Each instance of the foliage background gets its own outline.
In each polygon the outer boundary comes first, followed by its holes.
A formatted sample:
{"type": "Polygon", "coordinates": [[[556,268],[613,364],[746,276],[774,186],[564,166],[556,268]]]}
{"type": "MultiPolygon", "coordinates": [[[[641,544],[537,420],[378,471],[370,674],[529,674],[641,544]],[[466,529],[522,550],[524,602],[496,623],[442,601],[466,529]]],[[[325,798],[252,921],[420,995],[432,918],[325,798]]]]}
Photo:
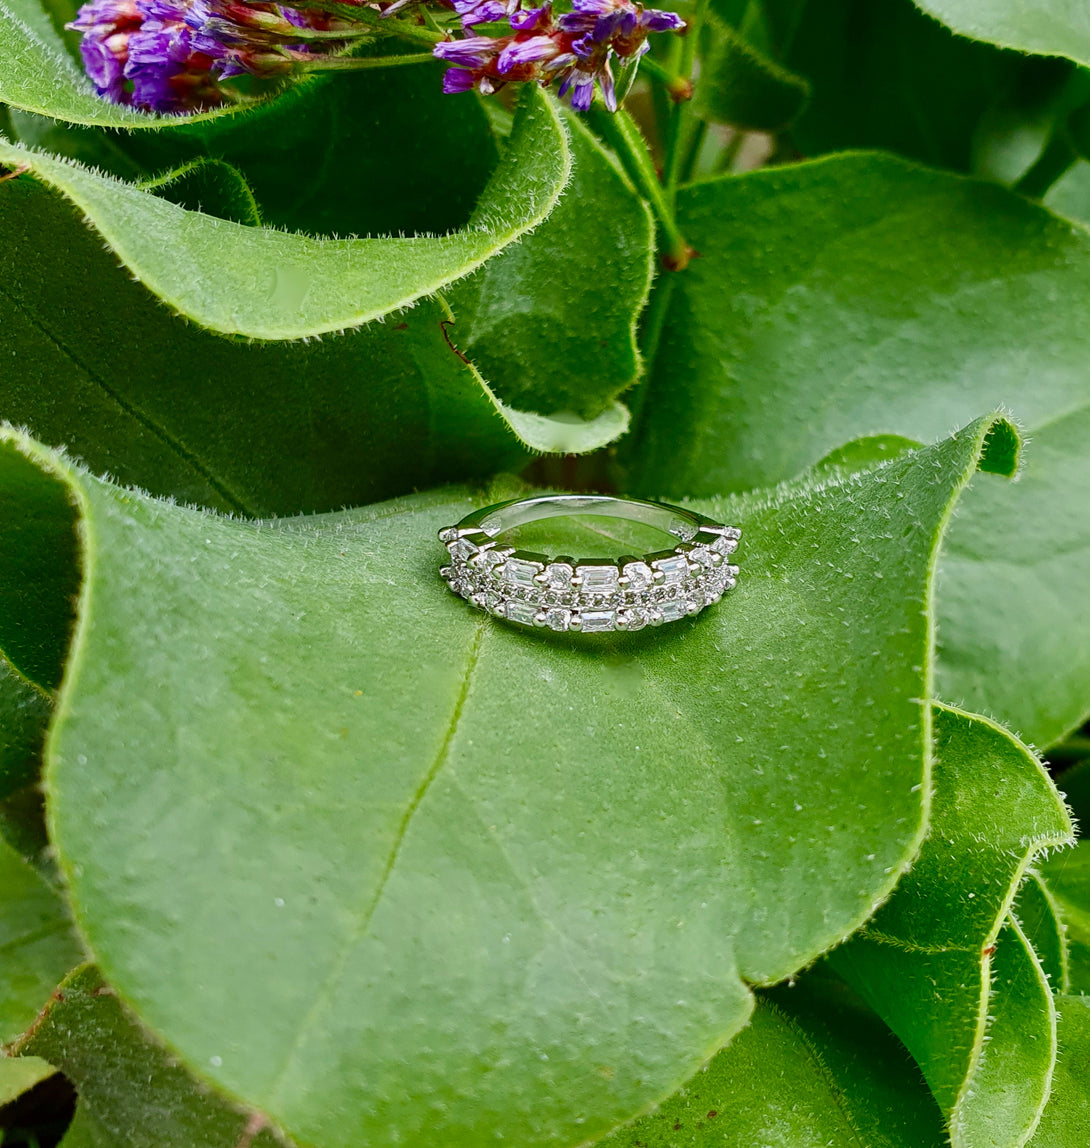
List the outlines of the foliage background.
{"type": "MultiPolygon", "coordinates": [[[[620,116],[575,117],[534,88],[507,102],[442,96],[436,64],[303,79],[266,102],[178,120],[115,107],[94,96],[72,55],[63,0],[0,0],[0,353],[0,1038],[1,1143],[72,1148],[540,1144],[1071,1148],[1084,1144],[1090,1108],[1090,857],[1075,831],[1090,810],[1089,574],[1090,18],[1060,1],[722,0],[689,9],[691,46],[660,45],[620,116]],[[596,487],[685,501],[743,527],[740,586],[715,610],[664,630],[590,641],[524,633],[468,611],[436,579],[438,527],[531,485],[596,487]],[[664,81],[696,51],[694,100],[672,105],[664,81]],[[700,254],[682,271],[662,267],[676,231],[700,254]]],[[[639,534],[591,523],[534,544],[588,553],[644,548],[639,534]]]]}

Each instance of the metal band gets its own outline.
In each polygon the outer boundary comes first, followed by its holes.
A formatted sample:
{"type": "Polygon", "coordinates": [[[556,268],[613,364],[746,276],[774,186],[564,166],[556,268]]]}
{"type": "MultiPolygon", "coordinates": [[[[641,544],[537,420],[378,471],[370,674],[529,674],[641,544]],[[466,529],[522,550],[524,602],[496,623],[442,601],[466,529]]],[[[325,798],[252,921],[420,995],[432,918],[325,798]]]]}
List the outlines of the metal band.
{"type": "Polygon", "coordinates": [[[583,632],[632,631],[681,619],[716,602],[735,585],[738,568],[725,560],[736,548],[741,532],[686,509],[654,502],[597,495],[565,494],[514,500],[477,510],[438,534],[452,559],[440,572],[452,591],[480,609],[522,625],[583,632]],[[639,522],[683,540],[672,549],[617,559],[551,557],[500,545],[497,537],[513,528],[547,518],[579,515],[609,516],[639,522]]]}

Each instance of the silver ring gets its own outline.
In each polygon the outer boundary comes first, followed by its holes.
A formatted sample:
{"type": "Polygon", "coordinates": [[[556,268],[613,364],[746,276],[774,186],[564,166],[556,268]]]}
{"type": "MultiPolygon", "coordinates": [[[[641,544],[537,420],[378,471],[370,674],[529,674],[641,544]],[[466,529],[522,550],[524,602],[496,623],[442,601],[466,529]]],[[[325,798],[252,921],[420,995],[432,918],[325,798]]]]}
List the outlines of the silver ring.
{"type": "Polygon", "coordinates": [[[511,622],[559,631],[596,632],[631,631],[679,620],[715,603],[734,586],[739,568],[725,561],[737,547],[741,532],[689,510],[654,502],[598,495],[560,494],[513,500],[477,510],[438,534],[450,553],[450,563],[439,570],[451,590],[474,606],[511,622]],[[579,515],[613,516],[653,527],[682,540],[675,548],[619,559],[551,557],[500,545],[498,536],[518,526],[547,518],[579,515]]]}

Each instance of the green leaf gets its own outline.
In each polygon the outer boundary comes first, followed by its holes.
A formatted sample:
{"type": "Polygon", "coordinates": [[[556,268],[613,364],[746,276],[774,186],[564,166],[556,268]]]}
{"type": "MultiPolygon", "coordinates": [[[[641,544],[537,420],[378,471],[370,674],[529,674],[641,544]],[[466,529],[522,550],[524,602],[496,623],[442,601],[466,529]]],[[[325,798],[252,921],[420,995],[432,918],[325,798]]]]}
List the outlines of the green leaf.
{"type": "Polygon", "coordinates": [[[441,234],[465,226],[499,158],[481,100],[455,100],[441,91],[441,74],[434,68],[401,68],[308,78],[278,97],[243,114],[159,131],[131,134],[123,140],[127,153],[151,171],[176,166],[180,158],[218,158],[239,169],[253,190],[267,225],[323,236],[441,234]]]}
{"type": "Polygon", "coordinates": [[[566,135],[553,103],[533,85],[526,89],[511,140],[469,223],[460,231],[441,237],[354,239],[315,239],[299,234],[245,226],[187,210],[139,188],[60,159],[0,140],[0,161],[13,165],[27,164],[37,177],[73,201],[127,267],[169,307],[213,331],[265,339],[301,338],[361,325],[409,306],[471,272],[549,216],[570,175],[570,155],[566,135]]]}
{"type": "Polygon", "coordinates": [[[1086,1141],[1086,1132],[1090,1124],[1090,996],[1065,996],[1057,1000],[1059,1053],[1050,1101],[1044,1112],[1040,1125],[1031,1142],[1033,1148],[1082,1148],[1086,1141]]]}
{"type": "MultiPolygon", "coordinates": [[[[293,1137],[328,1148],[370,1141],[475,1146],[498,1137],[524,1146],[590,1140],[670,1093],[746,1021],[750,984],[779,981],[856,929],[888,894],[925,832],[931,740],[926,696],[931,569],[949,505],[977,465],[1011,464],[1012,426],[987,418],[951,439],[863,473],[700,507],[745,528],[744,578],[727,603],[677,627],[582,644],[500,625],[451,596],[435,574],[443,553],[434,532],[504,489],[473,497],[456,489],[314,519],[244,523],[154,500],[96,479],[11,431],[5,448],[25,453],[80,503],[86,549],[80,620],[49,742],[47,773],[51,827],[78,921],[110,983],[195,1071],[268,1114],[293,1137]]],[[[601,552],[602,534],[582,528],[562,536],[579,553],[601,552]]]]}
{"type": "Polygon", "coordinates": [[[19,672],[4,655],[0,652],[0,801],[36,780],[45,728],[52,711],[52,696],[19,672]]]}
{"type": "Polygon", "coordinates": [[[1060,918],[1065,928],[1069,959],[1069,979],[1071,992],[1090,994],[1090,841],[1081,841],[1074,849],[1051,858],[1040,865],[1041,876],[1050,895],[1057,907],[1060,918]]]}
{"type": "Polygon", "coordinates": [[[60,1148],[236,1148],[273,1148],[278,1142],[270,1131],[261,1129],[260,1121],[199,1084],[127,1014],[95,968],[84,965],[67,977],[31,1034],[15,1047],[31,1063],[54,1065],[74,1084],[79,1094],[76,1114],[60,1148]],[[31,1054],[45,1060],[30,1061],[31,1054]]]}
{"type": "Polygon", "coordinates": [[[37,1057],[11,1057],[0,1055],[0,1107],[10,1103],[38,1084],[55,1074],[56,1070],[52,1065],[37,1057]]]}
{"type": "Polygon", "coordinates": [[[604,1148],[859,1148],[939,1148],[945,1141],[941,1116],[917,1068],[891,1033],[844,984],[829,976],[806,973],[795,985],[760,994],[750,1025],[702,1071],[657,1110],[603,1141],[604,1148]]]}
{"type": "Polygon", "coordinates": [[[806,80],[782,67],[749,43],[738,32],[710,12],[705,19],[705,49],[702,55],[701,72],[695,88],[694,111],[705,120],[726,123],[741,129],[776,132],[786,128],[797,119],[810,98],[810,85],[806,80]]]}
{"type": "Polygon", "coordinates": [[[59,893],[0,839],[0,966],[0,1044],[17,1037],[33,1022],[57,984],[83,957],[81,948],[73,933],[65,906],[59,893]]]}
{"type": "MultiPolygon", "coordinates": [[[[424,302],[399,320],[312,344],[246,346],[215,337],[171,317],[119,268],[63,202],[28,180],[0,185],[0,328],[21,369],[0,374],[0,417],[29,427],[44,440],[66,445],[92,468],[165,496],[249,514],[289,514],[368,502],[443,481],[478,476],[524,465],[527,445],[538,450],[582,451],[596,448],[624,431],[628,413],[615,404],[590,423],[513,411],[495,400],[473,367],[464,365],[444,339],[442,309],[424,302]]],[[[0,600],[18,604],[33,585],[13,570],[0,600]]],[[[37,641],[44,632],[37,621],[26,629],[37,641]]]]}
{"type": "Polygon", "coordinates": [[[1041,850],[1070,843],[1073,827],[1063,802],[1041,764],[1004,730],[984,719],[939,706],[935,713],[935,784],[930,831],[919,856],[890,899],[860,933],[827,958],[834,969],[860,991],[904,1043],[919,1064],[948,1121],[953,1147],[981,1144],[1017,1147],[1027,1142],[1047,1098],[1055,1054],[1055,1024],[1049,988],[1040,964],[1009,912],[1026,867],[1041,850]]]}
{"type": "Polygon", "coordinates": [[[181,207],[212,215],[244,225],[260,227],[262,223],[260,211],[252,190],[240,172],[231,165],[221,160],[197,159],[140,184],[144,191],[153,191],[181,207]]]}
{"type": "Polygon", "coordinates": [[[1059,905],[1038,873],[1030,870],[1018,892],[1013,913],[1035,953],[1054,993],[1070,993],[1069,958],[1066,932],[1059,905]]]}
{"type": "Polygon", "coordinates": [[[1084,64],[1090,63],[1090,11],[1083,4],[1066,0],[1031,0],[1012,5],[1008,0],[916,0],[918,6],[963,35],[1024,51],[1067,57],[1084,64]]]}
{"type": "Polygon", "coordinates": [[[800,6],[797,0],[770,0],[774,41],[784,66],[807,80],[812,95],[808,106],[791,131],[791,139],[806,156],[852,148],[884,148],[932,164],[964,170],[972,167],[975,134],[986,112],[1014,85],[1023,66],[1020,56],[952,35],[949,30],[921,13],[910,0],[810,0],[800,6]]]}
{"type": "Polygon", "coordinates": [[[681,230],[703,256],[677,277],[631,458],[630,486],[652,495],[702,495],[767,485],[799,473],[848,439],[877,433],[934,441],[993,401],[1006,403],[1033,436],[1021,481],[998,490],[977,482],[968,493],[944,549],[939,599],[937,688],[941,697],[999,717],[1032,744],[1048,745],[1079,724],[1090,708],[1090,618],[1081,607],[1090,590],[1090,466],[1084,446],[1090,425],[1085,366],[1090,350],[1090,234],[999,188],[914,167],[889,157],[857,154],[695,185],[678,196],[681,230]]]}
{"type": "Polygon", "coordinates": [[[636,341],[636,322],[646,303],[652,277],[654,229],[651,214],[623,172],[576,117],[568,117],[574,165],[571,184],[549,219],[538,230],[485,264],[475,275],[457,285],[447,297],[459,321],[452,334],[505,401],[534,410],[569,410],[593,417],[636,380],[642,366],[636,341]]]}
{"type": "MultiPolygon", "coordinates": [[[[69,53],[49,16],[38,0],[0,0],[0,100],[14,108],[23,109],[69,122],[127,128],[154,128],[178,122],[181,117],[148,114],[115,104],[100,97],[74,58],[69,53]]],[[[204,119],[233,114],[238,106],[229,105],[224,108],[197,114],[196,118],[204,119]]]]}

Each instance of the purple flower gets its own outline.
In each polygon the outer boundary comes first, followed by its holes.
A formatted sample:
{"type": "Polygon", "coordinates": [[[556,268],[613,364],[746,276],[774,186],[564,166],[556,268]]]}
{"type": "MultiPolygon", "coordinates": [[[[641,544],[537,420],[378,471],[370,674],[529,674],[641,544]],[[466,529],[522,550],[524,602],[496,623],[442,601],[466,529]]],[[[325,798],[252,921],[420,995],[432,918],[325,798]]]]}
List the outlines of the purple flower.
{"type": "Polygon", "coordinates": [[[443,92],[447,94],[453,94],[472,90],[475,85],[475,79],[472,72],[461,68],[453,67],[446,70],[444,74],[442,88],[443,92]]]}
{"type": "Polygon", "coordinates": [[[497,62],[498,73],[505,74],[520,65],[544,62],[556,56],[559,48],[550,36],[534,36],[527,39],[514,41],[508,44],[499,55],[497,62]]]}
{"type": "Polygon", "coordinates": [[[517,13],[520,0],[453,0],[454,9],[461,18],[463,28],[468,29],[478,24],[496,22],[517,13]]]}
{"type": "Polygon", "coordinates": [[[474,69],[486,65],[499,51],[503,41],[488,37],[468,37],[460,40],[444,41],[434,45],[433,55],[460,67],[474,69]]]}

